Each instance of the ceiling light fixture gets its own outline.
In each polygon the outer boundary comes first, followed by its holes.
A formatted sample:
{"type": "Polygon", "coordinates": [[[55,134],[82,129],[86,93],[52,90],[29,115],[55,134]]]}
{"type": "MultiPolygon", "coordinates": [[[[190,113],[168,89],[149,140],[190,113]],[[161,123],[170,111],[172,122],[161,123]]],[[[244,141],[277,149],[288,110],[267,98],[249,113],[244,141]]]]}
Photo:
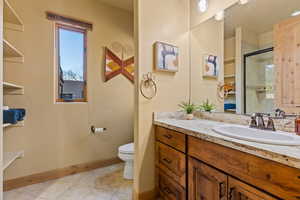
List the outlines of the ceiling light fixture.
{"type": "Polygon", "coordinates": [[[223,9],[222,11],[218,12],[215,16],[215,20],[220,21],[224,19],[224,18],[225,13],[223,9]]]}
{"type": "Polygon", "coordinates": [[[294,17],[295,16],[296,16],[300,15],[300,10],[294,12],[290,15],[294,17]]]}
{"type": "Polygon", "coordinates": [[[247,4],[249,1],[250,0],[240,0],[239,3],[241,5],[247,4]]]}
{"type": "Polygon", "coordinates": [[[208,7],[208,0],[198,0],[198,5],[199,11],[203,13],[207,11],[208,7]]]}

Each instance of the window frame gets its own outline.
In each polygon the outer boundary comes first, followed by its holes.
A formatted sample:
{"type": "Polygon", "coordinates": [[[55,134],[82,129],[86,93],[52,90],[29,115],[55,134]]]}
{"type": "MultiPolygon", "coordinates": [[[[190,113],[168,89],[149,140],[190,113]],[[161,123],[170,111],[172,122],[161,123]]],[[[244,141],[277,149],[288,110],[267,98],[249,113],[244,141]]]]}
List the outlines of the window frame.
{"type": "Polygon", "coordinates": [[[62,103],[82,102],[88,102],[87,93],[87,30],[83,28],[79,28],[79,27],[59,22],[55,22],[55,30],[56,38],[55,36],[56,43],[55,41],[56,49],[56,83],[56,101],[57,103],[64,102],[62,103]],[[84,52],[83,65],[84,63],[83,70],[83,77],[84,83],[83,94],[83,98],[81,98],[70,100],[66,100],[61,98],[60,95],[61,94],[59,90],[60,82],[59,72],[60,60],[60,35],[59,30],[61,29],[82,33],[84,38],[84,48],[84,52]]]}

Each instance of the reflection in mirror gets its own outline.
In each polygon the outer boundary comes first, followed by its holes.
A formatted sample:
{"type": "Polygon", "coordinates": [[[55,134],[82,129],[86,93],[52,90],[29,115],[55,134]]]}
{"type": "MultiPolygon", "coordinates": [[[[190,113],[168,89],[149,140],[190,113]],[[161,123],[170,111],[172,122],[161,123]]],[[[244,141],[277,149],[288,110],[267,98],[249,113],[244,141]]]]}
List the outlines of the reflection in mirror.
{"type": "Polygon", "coordinates": [[[275,68],[273,60],[273,47],[264,49],[249,53],[244,55],[244,89],[244,107],[245,113],[257,113],[255,112],[272,113],[276,109],[274,104],[275,90],[274,92],[275,78],[275,68]]]}
{"type": "Polygon", "coordinates": [[[275,57],[274,52],[276,52],[274,27],[287,19],[298,18],[300,23],[300,4],[300,0],[251,0],[245,5],[237,4],[225,10],[224,20],[218,20],[214,17],[198,25],[191,30],[191,81],[192,101],[197,103],[203,101],[203,99],[208,99],[217,105],[217,111],[224,111],[229,113],[250,114],[257,112],[270,113],[274,113],[278,103],[276,85],[278,79],[277,68],[274,61],[275,57]],[[203,76],[203,71],[206,67],[204,55],[214,55],[218,57],[218,66],[219,72],[217,77],[213,78],[208,78],[203,76]],[[224,91],[224,97],[221,101],[217,95],[220,82],[224,91]]]}
{"type": "Polygon", "coordinates": [[[217,90],[219,82],[223,82],[223,49],[224,47],[223,42],[224,38],[223,34],[224,30],[224,21],[218,21],[214,19],[210,19],[202,23],[191,31],[191,42],[190,46],[191,50],[191,89],[192,91],[191,96],[192,102],[199,104],[207,100],[207,99],[216,106],[217,111],[222,111],[224,103],[223,99],[218,98],[217,90]]]}

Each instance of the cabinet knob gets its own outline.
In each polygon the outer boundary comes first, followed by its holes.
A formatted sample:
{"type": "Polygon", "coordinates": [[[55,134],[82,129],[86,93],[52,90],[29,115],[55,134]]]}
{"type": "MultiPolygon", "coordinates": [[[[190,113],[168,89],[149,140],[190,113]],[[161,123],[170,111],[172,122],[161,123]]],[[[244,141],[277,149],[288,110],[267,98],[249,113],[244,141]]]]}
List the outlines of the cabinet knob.
{"type": "Polygon", "coordinates": [[[164,137],[168,139],[171,139],[173,136],[170,134],[165,134],[164,137]]]}
{"type": "Polygon", "coordinates": [[[168,194],[172,194],[172,191],[167,187],[166,187],[162,190],[168,194]]]}
{"type": "Polygon", "coordinates": [[[163,158],[163,161],[168,162],[166,163],[171,164],[172,162],[173,161],[166,158],[163,158]]]}

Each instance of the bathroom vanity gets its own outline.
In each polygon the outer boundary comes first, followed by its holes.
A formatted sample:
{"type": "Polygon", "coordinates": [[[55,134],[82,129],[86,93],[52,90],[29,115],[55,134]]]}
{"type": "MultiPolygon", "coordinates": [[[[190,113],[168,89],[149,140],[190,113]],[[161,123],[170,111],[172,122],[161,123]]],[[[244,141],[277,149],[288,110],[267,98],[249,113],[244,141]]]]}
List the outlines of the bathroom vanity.
{"type": "Polygon", "coordinates": [[[300,148],[296,146],[282,146],[263,144],[239,140],[220,135],[213,131],[212,127],[225,124],[220,122],[198,119],[189,121],[171,118],[154,119],[156,138],[156,158],[157,180],[157,187],[159,194],[162,199],[179,200],[256,200],[273,200],[277,199],[296,200],[300,200],[300,148]]]}

